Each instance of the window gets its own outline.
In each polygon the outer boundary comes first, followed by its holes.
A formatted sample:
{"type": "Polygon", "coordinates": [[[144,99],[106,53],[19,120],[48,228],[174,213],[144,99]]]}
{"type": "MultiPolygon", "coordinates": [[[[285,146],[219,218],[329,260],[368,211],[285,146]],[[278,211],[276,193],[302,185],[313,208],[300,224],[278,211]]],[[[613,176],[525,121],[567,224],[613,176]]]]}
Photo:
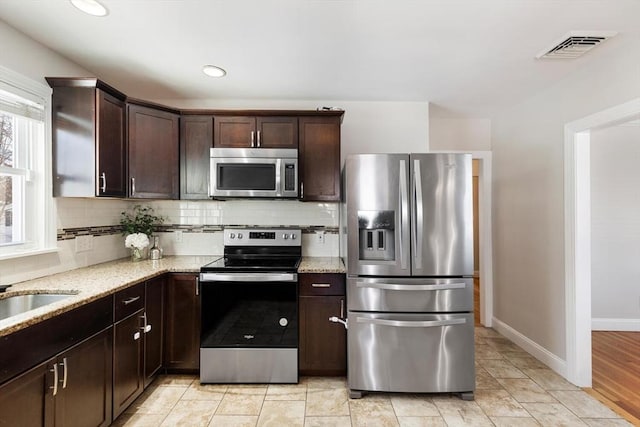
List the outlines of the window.
{"type": "Polygon", "coordinates": [[[50,190],[50,143],[47,136],[49,102],[44,98],[50,96],[50,91],[42,85],[28,80],[5,69],[0,68],[0,259],[38,253],[55,248],[55,229],[52,225],[53,215],[53,205],[50,190]]]}

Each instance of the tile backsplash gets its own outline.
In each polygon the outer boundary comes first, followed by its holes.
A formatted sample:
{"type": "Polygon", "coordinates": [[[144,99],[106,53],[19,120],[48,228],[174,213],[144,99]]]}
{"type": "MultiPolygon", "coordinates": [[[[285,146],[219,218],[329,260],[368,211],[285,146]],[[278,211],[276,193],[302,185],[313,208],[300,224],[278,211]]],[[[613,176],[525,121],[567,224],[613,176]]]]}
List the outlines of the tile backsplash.
{"type": "Polygon", "coordinates": [[[222,253],[222,228],[229,226],[263,226],[272,227],[289,226],[303,228],[303,256],[339,256],[339,203],[319,203],[277,200],[184,201],[133,201],[129,200],[57,198],[55,202],[57,214],[57,252],[7,260],[0,260],[0,284],[8,284],[129,256],[119,229],[120,213],[137,204],[148,205],[154,208],[156,214],[165,218],[163,226],[159,228],[160,243],[166,255],[213,255],[222,253]],[[91,250],[76,251],[76,236],[92,236],[91,250]]]}

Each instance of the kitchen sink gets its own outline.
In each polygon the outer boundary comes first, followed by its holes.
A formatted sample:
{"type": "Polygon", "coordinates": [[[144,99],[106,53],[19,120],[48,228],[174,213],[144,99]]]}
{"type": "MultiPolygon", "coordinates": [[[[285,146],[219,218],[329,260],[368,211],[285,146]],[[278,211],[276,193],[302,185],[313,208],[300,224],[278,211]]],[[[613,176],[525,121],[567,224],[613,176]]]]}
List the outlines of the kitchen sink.
{"type": "Polygon", "coordinates": [[[74,296],[70,294],[48,293],[50,294],[31,294],[15,295],[0,299],[0,321],[19,314],[74,296]]]}

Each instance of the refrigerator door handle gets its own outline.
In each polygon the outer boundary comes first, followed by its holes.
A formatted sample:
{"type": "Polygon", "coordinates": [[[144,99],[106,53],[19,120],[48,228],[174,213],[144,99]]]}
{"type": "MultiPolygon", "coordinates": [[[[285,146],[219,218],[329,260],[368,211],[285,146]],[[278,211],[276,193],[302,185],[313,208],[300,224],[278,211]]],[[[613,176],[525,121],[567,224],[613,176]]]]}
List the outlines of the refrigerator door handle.
{"type": "Polygon", "coordinates": [[[406,239],[404,234],[408,220],[408,213],[409,209],[408,202],[408,196],[406,164],[405,160],[400,160],[399,169],[400,202],[399,206],[400,210],[399,245],[399,251],[401,267],[403,270],[407,269],[407,260],[405,254],[403,243],[406,239]]]}
{"type": "Polygon", "coordinates": [[[463,318],[446,320],[424,321],[404,321],[380,319],[360,317],[356,317],[356,322],[361,323],[367,323],[375,325],[397,327],[418,327],[422,328],[429,327],[438,327],[456,325],[465,324],[467,320],[463,318]]]}
{"type": "Polygon", "coordinates": [[[358,281],[355,285],[360,288],[372,288],[385,290],[406,291],[421,291],[444,290],[462,289],[466,287],[465,283],[430,284],[415,285],[407,284],[374,283],[370,283],[358,281]]]}
{"type": "Polygon", "coordinates": [[[414,228],[413,244],[414,242],[415,266],[417,270],[422,269],[422,254],[423,246],[422,242],[424,229],[424,213],[422,189],[422,180],[421,175],[420,160],[414,158],[414,189],[416,225],[414,228]]]}

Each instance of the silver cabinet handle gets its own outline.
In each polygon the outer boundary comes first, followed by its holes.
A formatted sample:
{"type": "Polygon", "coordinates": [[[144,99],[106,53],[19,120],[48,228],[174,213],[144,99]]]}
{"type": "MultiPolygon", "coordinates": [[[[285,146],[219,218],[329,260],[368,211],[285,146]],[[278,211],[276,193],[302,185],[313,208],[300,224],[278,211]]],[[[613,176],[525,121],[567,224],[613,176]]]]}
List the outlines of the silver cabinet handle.
{"type": "Polygon", "coordinates": [[[373,319],[361,317],[356,317],[356,322],[361,323],[366,323],[383,326],[400,327],[418,327],[422,328],[429,327],[438,327],[465,324],[467,319],[436,320],[434,321],[404,321],[380,319],[373,319]]]}
{"type": "Polygon", "coordinates": [[[340,317],[343,318],[344,318],[344,305],[345,300],[343,299],[342,299],[340,301],[340,317]]]}
{"type": "Polygon", "coordinates": [[[416,159],[414,161],[414,182],[415,190],[416,224],[414,228],[415,259],[415,264],[417,269],[422,269],[422,248],[423,228],[424,214],[422,192],[422,187],[420,165],[420,161],[416,159]]]}
{"type": "Polygon", "coordinates": [[[58,383],[59,379],[58,372],[57,363],[54,363],[53,368],[49,371],[54,373],[54,379],[53,386],[48,387],[53,390],[53,396],[57,396],[56,395],[58,391],[58,383]]]}
{"type": "Polygon", "coordinates": [[[255,132],[253,131],[251,131],[251,147],[254,148],[254,136],[255,132]]]}
{"type": "Polygon", "coordinates": [[[144,312],[141,317],[143,321],[143,326],[140,328],[142,332],[146,334],[146,333],[150,332],[152,328],[151,324],[148,324],[148,322],[146,312],[144,312]]]}
{"type": "Polygon", "coordinates": [[[100,176],[100,177],[102,181],[102,185],[100,189],[102,193],[106,192],[106,173],[103,172],[100,176]]]}
{"type": "Polygon", "coordinates": [[[404,233],[405,227],[408,220],[408,214],[409,210],[408,203],[407,175],[406,170],[406,163],[404,160],[400,160],[399,168],[400,200],[399,209],[400,207],[400,228],[399,232],[400,236],[399,254],[401,265],[401,269],[407,269],[407,260],[403,248],[403,243],[405,238],[404,233]]]}
{"type": "Polygon", "coordinates": [[[135,183],[135,179],[133,176],[131,179],[131,194],[132,196],[135,195],[136,190],[135,183]]]}
{"type": "Polygon", "coordinates": [[[355,283],[357,288],[372,288],[385,290],[404,291],[423,291],[446,290],[462,289],[466,287],[465,283],[430,284],[415,285],[409,284],[372,283],[369,283],[359,281],[355,283]]]}
{"type": "Polygon", "coordinates": [[[330,288],[331,286],[331,284],[327,283],[314,283],[313,282],[312,287],[317,288],[330,288]]]}
{"type": "Polygon", "coordinates": [[[135,332],[133,335],[133,337],[134,341],[140,339],[141,335],[140,332],[135,332]]]}
{"type": "Polygon", "coordinates": [[[261,131],[257,131],[257,147],[261,147],[261,131]]]}
{"type": "Polygon", "coordinates": [[[128,305],[140,299],[142,297],[138,296],[135,296],[123,301],[124,306],[125,305],[128,305]]]}
{"type": "Polygon", "coordinates": [[[65,389],[67,384],[67,371],[68,373],[67,357],[63,358],[63,362],[59,364],[63,367],[63,373],[62,388],[65,389]]]}
{"type": "Polygon", "coordinates": [[[300,190],[301,194],[300,196],[303,200],[304,196],[304,184],[302,181],[300,184],[300,190]]]}
{"type": "Polygon", "coordinates": [[[195,295],[198,296],[199,296],[199,287],[200,281],[199,277],[196,277],[195,288],[195,295]]]}

